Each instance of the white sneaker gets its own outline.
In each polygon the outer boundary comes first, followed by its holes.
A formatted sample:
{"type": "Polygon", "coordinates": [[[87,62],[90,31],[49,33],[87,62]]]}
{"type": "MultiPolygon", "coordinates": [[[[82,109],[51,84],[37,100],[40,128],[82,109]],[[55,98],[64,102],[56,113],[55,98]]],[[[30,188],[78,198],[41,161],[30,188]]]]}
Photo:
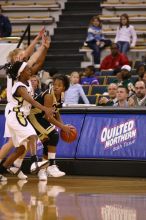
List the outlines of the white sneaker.
{"type": "Polygon", "coordinates": [[[15,174],[17,174],[20,169],[20,168],[13,166],[11,168],[10,166],[7,170],[8,172],[14,175],[15,174]]]}
{"type": "Polygon", "coordinates": [[[40,171],[39,169],[38,176],[40,181],[47,181],[47,178],[46,169],[41,169],[40,171]]]}
{"type": "Polygon", "coordinates": [[[25,175],[20,169],[20,171],[17,176],[20,180],[26,180],[28,178],[27,175],[25,175]]]}
{"type": "Polygon", "coordinates": [[[0,174],[0,182],[5,181],[7,181],[7,178],[4,176],[0,174]]]}
{"type": "Polygon", "coordinates": [[[15,167],[9,167],[11,168],[7,169],[7,171],[14,175],[17,175],[18,178],[22,180],[24,180],[28,178],[20,169],[21,168],[15,167]]]}
{"type": "Polygon", "coordinates": [[[65,175],[65,172],[60,171],[58,167],[56,166],[58,165],[51,165],[53,166],[49,166],[47,169],[47,175],[51,177],[61,177],[65,175]]]}
{"type": "Polygon", "coordinates": [[[49,164],[49,161],[47,160],[48,161],[44,160],[46,161],[36,162],[32,163],[31,167],[30,168],[30,172],[32,173],[36,173],[37,172],[42,168],[47,168],[49,164]]]}

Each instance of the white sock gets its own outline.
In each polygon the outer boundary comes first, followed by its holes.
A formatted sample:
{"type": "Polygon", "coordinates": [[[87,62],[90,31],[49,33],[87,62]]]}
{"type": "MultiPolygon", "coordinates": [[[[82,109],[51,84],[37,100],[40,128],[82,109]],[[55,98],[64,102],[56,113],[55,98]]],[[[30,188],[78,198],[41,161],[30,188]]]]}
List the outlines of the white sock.
{"type": "Polygon", "coordinates": [[[56,153],[52,153],[48,152],[48,159],[55,159],[56,157],[56,153]]]}
{"type": "Polygon", "coordinates": [[[14,165],[19,168],[21,167],[23,161],[24,160],[19,158],[14,161],[14,165]]]}

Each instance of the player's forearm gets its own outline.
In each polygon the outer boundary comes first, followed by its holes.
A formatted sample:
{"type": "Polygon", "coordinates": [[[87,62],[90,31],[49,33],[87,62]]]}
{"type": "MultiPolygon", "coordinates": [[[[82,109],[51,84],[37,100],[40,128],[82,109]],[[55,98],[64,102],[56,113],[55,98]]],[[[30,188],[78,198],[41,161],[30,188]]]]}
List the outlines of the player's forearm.
{"type": "MultiPolygon", "coordinates": [[[[39,70],[41,70],[42,67],[46,57],[47,51],[46,47],[41,54],[40,52],[40,55],[37,62],[35,62],[33,66],[31,68],[32,75],[33,75],[37,74],[39,70]]],[[[29,65],[30,67],[30,64],[29,65]]]]}
{"type": "Polygon", "coordinates": [[[41,55],[45,49],[42,45],[39,49],[38,47],[38,50],[32,54],[28,61],[29,68],[30,67],[32,67],[38,60],[41,56],[41,55]]]}
{"type": "Polygon", "coordinates": [[[26,49],[25,51],[25,55],[27,58],[31,56],[34,51],[34,49],[40,38],[40,37],[38,34],[31,43],[26,49]]]}

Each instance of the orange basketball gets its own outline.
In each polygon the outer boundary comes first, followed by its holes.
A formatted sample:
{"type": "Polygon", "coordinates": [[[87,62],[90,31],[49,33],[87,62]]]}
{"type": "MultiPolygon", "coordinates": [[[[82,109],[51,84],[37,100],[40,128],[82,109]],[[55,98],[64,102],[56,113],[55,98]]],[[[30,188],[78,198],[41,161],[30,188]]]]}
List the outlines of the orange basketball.
{"type": "Polygon", "coordinates": [[[69,134],[62,130],[60,132],[60,136],[63,141],[70,143],[76,140],[78,135],[76,128],[73,126],[71,128],[71,132],[69,134]]]}

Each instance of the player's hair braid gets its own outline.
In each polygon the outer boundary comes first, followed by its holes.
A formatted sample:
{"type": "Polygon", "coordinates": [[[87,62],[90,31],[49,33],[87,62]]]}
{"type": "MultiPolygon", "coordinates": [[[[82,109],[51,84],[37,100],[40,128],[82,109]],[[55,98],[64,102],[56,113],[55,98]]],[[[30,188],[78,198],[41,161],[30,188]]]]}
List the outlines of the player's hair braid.
{"type": "Polygon", "coordinates": [[[18,76],[18,72],[23,62],[18,61],[13,64],[7,63],[6,66],[5,70],[6,68],[6,74],[10,77],[8,78],[12,78],[12,80],[16,80],[17,76],[18,76]]]}

